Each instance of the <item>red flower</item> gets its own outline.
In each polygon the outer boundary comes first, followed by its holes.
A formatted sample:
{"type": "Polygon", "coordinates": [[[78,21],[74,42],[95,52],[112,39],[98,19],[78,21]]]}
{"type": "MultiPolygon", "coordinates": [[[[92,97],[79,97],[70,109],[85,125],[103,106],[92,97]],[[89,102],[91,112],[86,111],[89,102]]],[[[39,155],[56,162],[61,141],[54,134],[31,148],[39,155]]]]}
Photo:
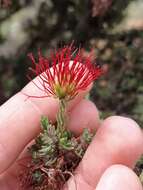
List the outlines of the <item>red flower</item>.
{"type": "Polygon", "coordinates": [[[39,81],[43,88],[42,90],[38,85],[34,83],[36,86],[46,93],[46,97],[48,97],[52,95],[60,99],[64,99],[69,100],[76,96],[80,90],[84,90],[92,81],[98,78],[102,73],[102,72],[101,68],[96,65],[91,64],[91,58],[89,57],[84,57],[82,52],[79,48],[79,50],[75,50],[71,44],[71,46],[67,46],[62,49],[60,49],[56,52],[52,54],[51,53],[50,59],[48,58],[43,57],[39,50],[39,55],[38,62],[37,64],[32,54],[29,55],[34,65],[34,68],[31,68],[32,72],[37,76],[38,76],[39,81]],[[74,56],[72,55],[76,53],[77,54],[73,57],[74,56]],[[52,66],[51,68],[49,67],[52,66]]]}

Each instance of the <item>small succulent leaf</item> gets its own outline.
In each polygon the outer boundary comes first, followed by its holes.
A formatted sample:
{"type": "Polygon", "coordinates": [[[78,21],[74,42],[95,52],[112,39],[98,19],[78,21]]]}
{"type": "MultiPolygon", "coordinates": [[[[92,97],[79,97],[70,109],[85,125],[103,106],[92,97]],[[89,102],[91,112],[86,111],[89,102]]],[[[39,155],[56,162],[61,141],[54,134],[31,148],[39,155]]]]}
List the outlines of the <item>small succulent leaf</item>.
{"type": "Polygon", "coordinates": [[[65,149],[67,150],[71,150],[74,149],[73,143],[66,138],[61,138],[59,142],[60,146],[65,149]]]}
{"type": "Polygon", "coordinates": [[[73,150],[75,148],[69,144],[61,144],[61,147],[66,150],[73,150]]]}
{"type": "Polygon", "coordinates": [[[54,164],[56,162],[57,158],[55,157],[56,158],[52,158],[45,161],[45,166],[50,166],[54,164]]]}
{"type": "Polygon", "coordinates": [[[90,129],[85,128],[83,131],[82,138],[81,136],[82,140],[83,140],[87,143],[89,144],[92,140],[93,136],[92,132],[91,134],[89,130],[90,129]]]}
{"type": "Polygon", "coordinates": [[[35,143],[38,145],[41,145],[42,143],[42,141],[41,136],[39,136],[35,139],[35,143]]]}
{"type": "Polygon", "coordinates": [[[82,147],[80,146],[78,146],[75,150],[76,155],[80,157],[81,159],[83,157],[84,151],[82,147]]]}
{"type": "Polygon", "coordinates": [[[68,139],[71,138],[71,132],[69,131],[64,131],[62,135],[64,137],[68,139]]]}
{"type": "Polygon", "coordinates": [[[66,137],[61,138],[59,140],[60,144],[66,144],[68,142],[68,138],[66,137]]]}
{"type": "Polygon", "coordinates": [[[41,138],[43,143],[41,144],[49,144],[49,145],[53,143],[52,137],[51,139],[49,136],[45,135],[43,135],[41,138]]]}
{"type": "Polygon", "coordinates": [[[48,118],[44,116],[42,116],[41,119],[41,126],[43,130],[47,131],[49,124],[48,118]]]}
{"type": "Polygon", "coordinates": [[[38,154],[37,151],[33,151],[32,153],[32,157],[33,159],[37,159],[38,158],[38,154]]]}
{"type": "Polygon", "coordinates": [[[42,174],[40,170],[37,170],[32,174],[33,180],[34,181],[39,184],[40,183],[42,182],[42,177],[43,179],[42,174]]]}
{"type": "Polygon", "coordinates": [[[54,151],[54,147],[50,146],[43,146],[39,151],[40,156],[43,156],[48,154],[49,155],[53,153],[54,151]]]}

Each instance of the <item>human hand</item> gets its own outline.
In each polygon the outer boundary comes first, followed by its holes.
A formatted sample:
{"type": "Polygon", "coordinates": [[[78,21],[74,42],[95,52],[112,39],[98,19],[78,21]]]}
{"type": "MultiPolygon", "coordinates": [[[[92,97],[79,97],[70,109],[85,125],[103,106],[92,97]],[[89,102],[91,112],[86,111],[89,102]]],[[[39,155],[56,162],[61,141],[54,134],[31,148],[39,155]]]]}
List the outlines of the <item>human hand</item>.
{"type": "MultiPolygon", "coordinates": [[[[143,152],[143,136],[142,132],[136,123],[132,120],[128,118],[116,116],[110,117],[103,121],[100,121],[97,109],[93,103],[88,100],[82,99],[89,89],[85,91],[80,93],[69,105],[68,109],[70,117],[69,124],[69,129],[78,135],[83,129],[88,127],[92,129],[97,129],[96,136],[86,152],[84,157],[79,166],[75,172],[75,177],[70,179],[68,182],[68,190],[80,190],[78,189],[87,190],[122,190],[142,190],[142,186],[137,177],[130,168],[134,166],[135,162],[143,152]]],[[[17,161],[26,152],[22,153],[24,149],[40,131],[39,124],[41,115],[47,115],[50,120],[54,122],[58,108],[58,101],[52,98],[39,99],[29,98],[27,100],[23,93],[30,94],[42,95],[40,90],[39,90],[30,82],[23,90],[14,96],[0,108],[0,183],[0,190],[19,190],[19,182],[17,179],[17,174],[21,168],[17,161]]],[[[67,187],[63,188],[67,190],[67,187]]]]}

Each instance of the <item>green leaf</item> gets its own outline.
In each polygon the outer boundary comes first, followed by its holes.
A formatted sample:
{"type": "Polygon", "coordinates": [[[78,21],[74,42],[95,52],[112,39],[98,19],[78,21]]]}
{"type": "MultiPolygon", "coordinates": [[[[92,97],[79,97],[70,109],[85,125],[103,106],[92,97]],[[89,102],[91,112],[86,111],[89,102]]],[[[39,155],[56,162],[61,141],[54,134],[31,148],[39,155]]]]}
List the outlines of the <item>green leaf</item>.
{"type": "Polygon", "coordinates": [[[47,117],[43,116],[41,118],[41,125],[43,130],[47,130],[49,125],[49,121],[47,117]]]}
{"type": "Polygon", "coordinates": [[[40,170],[36,170],[38,171],[35,171],[32,175],[34,181],[39,184],[40,183],[42,182],[42,177],[43,179],[42,174],[40,170]]]}
{"type": "Polygon", "coordinates": [[[64,131],[62,135],[62,137],[67,139],[71,138],[71,132],[69,131],[64,131]]]}
{"type": "Polygon", "coordinates": [[[60,138],[60,144],[66,144],[68,140],[67,137],[62,137],[64,138],[60,138]]]}
{"type": "Polygon", "coordinates": [[[70,141],[66,138],[61,138],[59,142],[61,147],[67,150],[72,150],[74,148],[72,142],[70,141]]]}
{"type": "Polygon", "coordinates": [[[66,150],[73,150],[75,148],[70,144],[72,143],[69,143],[65,144],[61,144],[61,147],[66,150]]]}
{"type": "Polygon", "coordinates": [[[38,157],[38,155],[36,151],[33,151],[32,153],[32,157],[33,159],[37,159],[38,157]]]}
{"type": "Polygon", "coordinates": [[[90,143],[93,137],[93,135],[94,134],[90,133],[89,129],[85,128],[83,131],[82,138],[86,143],[90,143]]]}
{"type": "Polygon", "coordinates": [[[80,144],[76,147],[75,151],[76,155],[80,157],[81,158],[82,158],[85,151],[84,150],[80,144]]]}

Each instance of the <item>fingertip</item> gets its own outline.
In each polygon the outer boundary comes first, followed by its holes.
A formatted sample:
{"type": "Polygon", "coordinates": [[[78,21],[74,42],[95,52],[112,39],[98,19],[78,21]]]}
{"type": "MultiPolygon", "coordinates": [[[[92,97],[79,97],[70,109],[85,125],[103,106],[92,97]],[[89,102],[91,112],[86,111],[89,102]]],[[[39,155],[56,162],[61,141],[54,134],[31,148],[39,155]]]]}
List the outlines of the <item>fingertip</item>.
{"type": "MultiPolygon", "coordinates": [[[[104,120],[104,121],[102,124],[103,130],[108,136],[109,132],[112,138],[116,137],[117,138],[113,140],[116,142],[118,142],[118,146],[122,147],[126,154],[126,164],[127,162],[129,166],[135,165],[134,164],[139,157],[142,153],[143,148],[143,134],[141,129],[137,123],[132,119],[127,117],[117,116],[111,116],[104,120]],[[134,151],[129,151],[132,150],[134,151]]],[[[125,157],[122,158],[125,159],[125,157]]]]}
{"type": "Polygon", "coordinates": [[[129,168],[123,165],[113,165],[107,169],[104,173],[100,179],[98,184],[96,188],[96,190],[116,190],[114,189],[119,190],[142,190],[142,186],[138,178],[134,172],[129,168]]]}

